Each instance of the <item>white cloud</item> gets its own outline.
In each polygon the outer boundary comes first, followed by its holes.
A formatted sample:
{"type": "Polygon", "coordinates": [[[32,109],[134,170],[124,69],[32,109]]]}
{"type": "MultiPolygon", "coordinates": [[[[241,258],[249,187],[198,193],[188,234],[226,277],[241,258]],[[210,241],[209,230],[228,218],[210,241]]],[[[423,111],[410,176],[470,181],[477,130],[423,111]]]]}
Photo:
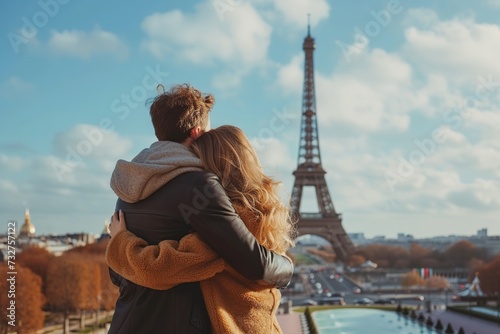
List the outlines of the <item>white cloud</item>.
{"type": "Polygon", "coordinates": [[[58,54],[67,55],[85,59],[87,59],[100,54],[110,54],[122,59],[128,57],[128,48],[120,39],[120,38],[111,32],[105,31],[98,27],[97,27],[92,31],[90,32],[74,30],[65,30],[61,32],[54,30],[52,31],[48,46],[51,52],[58,54]]]}
{"type": "MultiPolygon", "coordinates": [[[[364,49],[348,64],[340,60],[331,75],[316,72],[316,86],[318,113],[318,119],[323,122],[334,124],[343,124],[365,131],[381,131],[388,130],[405,131],[409,129],[412,112],[422,113],[429,117],[439,116],[441,123],[450,122],[459,127],[465,122],[463,112],[484,111],[500,104],[500,99],[496,93],[500,84],[500,70],[496,60],[500,52],[500,46],[492,40],[500,40],[500,27],[486,24],[478,24],[469,19],[456,19],[448,21],[440,21],[435,13],[429,10],[410,10],[409,17],[417,18],[425,15],[433,18],[420,28],[413,26],[406,30],[407,42],[399,49],[390,53],[381,49],[364,49]]],[[[303,81],[303,55],[293,57],[289,63],[282,65],[278,72],[277,83],[285,92],[297,94],[301,92],[303,81]]],[[[477,119],[485,118],[478,115],[477,119]]],[[[496,116],[490,115],[491,120],[496,116]]]]}
{"type": "Polygon", "coordinates": [[[474,22],[472,18],[464,19],[457,18],[447,21],[438,21],[426,28],[410,27],[405,30],[406,41],[404,49],[406,55],[415,62],[416,66],[420,67],[423,71],[444,75],[451,79],[460,83],[466,83],[470,85],[470,80],[474,84],[477,77],[492,74],[496,76],[500,75],[500,69],[497,58],[500,53],[500,46],[497,42],[500,38],[500,29],[498,25],[474,22]]]}
{"type": "Polygon", "coordinates": [[[211,2],[205,2],[197,6],[195,13],[184,13],[179,10],[175,10],[163,13],[156,13],[145,18],[142,23],[142,27],[147,36],[142,46],[160,60],[173,56],[179,59],[198,64],[203,64],[217,62],[227,62],[246,65],[259,63],[265,60],[270,40],[271,26],[263,21],[255,9],[249,3],[243,3],[226,15],[224,21],[220,20],[216,14],[211,2]]]}
{"type": "Polygon", "coordinates": [[[330,6],[327,0],[310,0],[306,1],[302,0],[274,0],[274,4],[279,13],[284,17],[285,21],[295,28],[303,30],[307,24],[307,14],[310,14],[310,22],[313,27],[317,25],[321,21],[329,17],[330,6]]]}
{"type": "Polygon", "coordinates": [[[144,19],[141,25],[146,35],[142,47],[157,58],[162,60],[174,57],[181,62],[186,62],[202,66],[210,66],[216,64],[223,64],[225,69],[222,73],[215,74],[212,80],[215,86],[222,89],[230,88],[240,84],[243,77],[253,69],[268,65],[267,57],[272,28],[262,18],[252,5],[247,2],[241,3],[230,12],[225,13],[222,21],[219,17],[211,1],[207,1],[198,5],[194,13],[185,13],[178,10],[152,14],[144,19]]]}
{"type": "Polygon", "coordinates": [[[500,162],[500,152],[498,148],[492,147],[490,142],[486,140],[480,140],[476,143],[471,143],[465,134],[451,129],[443,126],[442,130],[445,135],[443,143],[431,143],[428,138],[425,145],[415,146],[412,153],[418,151],[423,159],[412,161],[410,152],[400,153],[395,152],[389,160],[389,170],[402,178],[394,185],[392,195],[408,210],[432,213],[439,209],[457,213],[464,210],[479,211],[485,208],[500,211],[500,201],[492,198],[500,189],[498,181],[500,162]],[[401,162],[401,155],[406,163],[401,162]],[[462,202],[467,201],[468,205],[462,202]]]}
{"type": "Polygon", "coordinates": [[[1,154],[0,157],[0,170],[13,170],[11,171],[20,170],[23,166],[23,161],[21,158],[17,157],[12,157],[7,155],[1,154]]]}
{"type": "Polygon", "coordinates": [[[500,201],[498,195],[500,189],[499,185],[491,180],[477,179],[465,186],[461,190],[457,191],[451,192],[447,198],[452,203],[460,208],[469,209],[491,209],[498,210],[500,207],[500,201]]]}
{"type": "Polygon", "coordinates": [[[461,144],[452,142],[451,144],[447,141],[442,147],[438,147],[439,150],[434,159],[436,163],[436,169],[440,165],[451,169],[455,169],[461,171],[465,174],[469,173],[477,175],[482,175],[490,177],[493,179],[498,177],[500,169],[500,151],[496,142],[486,139],[474,144],[467,142],[461,144]]]}
{"type": "MultiPolygon", "coordinates": [[[[315,76],[318,118],[320,122],[346,124],[361,129],[371,131],[377,131],[388,128],[400,131],[408,128],[409,122],[408,114],[417,105],[422,103],[412,88],[412,68],[398,56],[378,49],[359,55],[350,66],[336,68],[335,72],[328,76],[317,72],[315,76]]],[[[295,56],[290,62],[282,67],[278,74],[278,85],[283,87],[285,91],[291,92],[295,86],[295,93],[299,93],[301,89],[303,80],[303,65],[299,57],[295,56]]]]}
{"type": "Polygon", "coordinates": [[[29,207],[33,222],[39,233],[83,232],[98,233],[102,230],[104,220],[113,213],[116,197],[109,186],[110,173],[98,168],[86,166],[79,166],[66,175],[63,182],[58,179],[53,168],[53,161],[65,162],[54,156],[32,156],[22,159],[22,167],[16,175],[16,181],[7,180],[0,177],[0,219],[4,221],[15,218],[20,224],[23,220],[25,208],[29,207]]]}
{"type": "Polygon", "coordinates": [[[97,126],[85,124],[78,124],[71,128],[58,134],[54,138],[53,143],[56,154],[61,158],[63,165],[68,166],[73,169],[72,165],[79,167],[88,164],[96,164],[107,171],[111,171],[115,164],[117,159],[124,158],[132,147],[132,140],[122,137],[114,132],[105,133],[97,126]]]}
{"type": "Polygon", "coordinates": [[[105,219],[109,218],[114,209],[116,197],[109,185],[111,173],[117,159],[127,157],[132,144],[130,139],[124,138],[113,132],[103,134],[98,127],[84,124],[80,124],[55,136],[53,144],[57,155],[31,155],[25,158],[0,154],[0,169],[9,173],[2,173],[0,178],[0,212],[0,220],[15,219],[22,222],[25,207],[29,207],[35,225],[40,233],[60,233],[62,225],[64,232],[80,232],[101,233],[105,219]]]}
{"type": "Polygon", "coordinates": [[[280,68],[277,75],[278,79],[277,83],[281,87],[288,93],[300,93],[303,82],[304,73],[303,71],[304,55],[300,54],[293,57],[289,63],[282,66],[280,68]]]}
{"type": "Polygon", "coordinates": [[[240,86],[241,83],[244,76],[248,72],[245,70],[237,70],[231,71],[228,70],[214,74],[211,81],[213,86],[221,91],[225,92],[226,95],[232,93],[232,88],[240,86]]]}
{"type": "Polygon", "coordinates": [[[498,124],[500,124],[500,109],[495,110],[487,110],[479,112],[471,113],[470,118],[466,122],[472,123],[479,129],[480,129],[490,136],[495,136],[497,140],[500,140],[498,130],[498,124]]]}
{"type": "Polygon", "coordinates": [[[112,171],[118,159],[122,158],[127,159],[136,152],[130,152],[133,143],[150,141],[151,137],[134,137],[134,141],[123,137],[114,132],[102,133],[100,127],[84,124],[79,124],[56,135],[53,141],[54,155],[39,155],[33,152],[23,157],[6,154],[0,155],[0,205],[0,220],[5,221],[12,219],[22,223],[26,206],[30,209],[33,224],[37,227],[37,234],[79,232],[100,233],[103,229],[105,220],[109,218],[115,209],[116,197],[109,184],[112,171]]]}
{"type": "Polygon", "coordinates": [[[322,149],[323,165],[327,172],[326,176],[331,195],[338,211],[347,212],[352,212],[381,211],[381,204],[387,200],[387,193],[382,190],[386,189],[385,182],[383,175],[383,168],[380,157],[357,150],[349,151],[347,148],[340,151],[327,149],[331,146],[322,145],[322,149]],[[332,152],[338,152],[333,155],[332,152]]]}
{"type": "Polygon", "coordinates": [[[488,4],[493,7],[500,8],[500,0],[488,0],[488,4]]]}
{"type": "Polygon", "coordinates": [[[365,57],[360,57],[355,61],[359,61],[359,67],[355,64],[344,72],[340,71],[329,78],[317,74],[317,102],[322,105],[321,120],[328,122],[339,122],[350,125],[354,125],[358,128],[373,131],[389,128],[395,129],[400,131],[408,128],[409,122],[408,112],[412,109],[413,94],[410,89],[411,81],[411,68],[397,56],[390,55],[381,50],[375,50],[365,57]]]}
{"type": "Polygon", "coordinates": [[[440,136],[442,136],[444,141],[446,145],[451,145],[449,144],[463,146],[464,144],[468,144],[468,141],[465,136],[461,132],[455,131],[449,127],[447,126],[441,126],[440,128],[436,129],[440,134],[440,136]]]}
{"type": "Polygon", "coordinates": [[[274,137],[270,138],[255,137],[250,139],[253,146],[261,161],[262,166],[268,170],[277,169],[288,169],[295,164],[295,160],[290,156],[288,149],[288,144],[279,139],[274,137]]]}
{"type": "Polygon", "coordinates": [[[453,93],[449,81],[445,76],[432,73],[426,73],[426,81],[420,88],[416,87],[413,88],[415,95],[414,108],[427,116],[443,115],[451,108],[458,106],[463,99],[457,92],[453,93]]]}
{"type": "Polygon", "coordinates": [[[293,181],[291,177],[292,168],[295,168],[297,158],[291,155],[289,142],[284,138],[287,134],[278,134],[276,137],[260,136],[249,138],[256,152],[265,173],[274,179],[282,183],[282,186],[280,194],[283,201],[288,203],[290,198],[293,181]]]}

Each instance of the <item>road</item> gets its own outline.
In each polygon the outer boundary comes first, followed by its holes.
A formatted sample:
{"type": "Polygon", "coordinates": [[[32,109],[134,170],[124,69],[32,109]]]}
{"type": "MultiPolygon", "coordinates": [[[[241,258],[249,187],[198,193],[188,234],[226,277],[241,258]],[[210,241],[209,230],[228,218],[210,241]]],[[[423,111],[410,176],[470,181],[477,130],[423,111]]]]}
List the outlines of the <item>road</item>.
{"type": "Polygon", "coordinates": [[[310,305],[319,302],[322,298],[334,296],[342,296],[347,304],[354,304],[362,298],[367,298],[373,302],[382,303],[388,303],[418,306],[425,307],[427,301],[431,301],[431,306],[435,309],[443,309],[445,304],[452,304],[451,297],[440,293],[430,293],[422,295],[407,293],[383,294],[371,291],[365,291],[347,276],[331,267],[312,266],[310,267],[304,267],[297,279],[304,283],[304,291],[299,293],[292,291],[282,290],[284,296],[292,301],[293,306],[306,305],[310,305]]]}

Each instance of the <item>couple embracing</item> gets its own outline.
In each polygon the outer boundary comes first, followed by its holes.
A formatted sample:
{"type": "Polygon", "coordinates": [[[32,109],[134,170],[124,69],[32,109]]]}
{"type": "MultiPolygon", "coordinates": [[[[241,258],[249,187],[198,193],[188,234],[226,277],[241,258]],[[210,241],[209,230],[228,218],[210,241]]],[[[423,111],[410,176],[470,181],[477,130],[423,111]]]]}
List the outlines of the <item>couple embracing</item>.
{"type": "Polygon", "coordinates": [[[293,264],[284,253],[293,246],[294,227],[288,207],[280,200],[278,192],[279,183],[263,173],[259,160],[247,137],[239,128],[227,125],[210,130],[209,114],[214,102],[214,97],[185,84],[175,86],[155,97],[149,109],[157,140],[130,161],[118,160],[111,178],[111,187],[119,197],[110,226],[111,237],[106,253],[111,279],[120,290],[109,334],[172,333],[186,334],[197,333],[260,333],[265,334],[282,333],[276,318],[281,296],[278,288],[287,287],[293,272],[293,264]]]}

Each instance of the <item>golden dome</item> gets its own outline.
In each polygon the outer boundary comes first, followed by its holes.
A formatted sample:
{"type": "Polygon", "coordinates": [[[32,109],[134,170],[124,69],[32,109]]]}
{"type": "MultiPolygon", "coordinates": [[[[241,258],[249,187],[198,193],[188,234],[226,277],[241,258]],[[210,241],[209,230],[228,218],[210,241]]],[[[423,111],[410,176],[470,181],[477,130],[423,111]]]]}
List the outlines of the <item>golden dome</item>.
{"type": "Polygon", "coordinates": [[[36,231],[35,227],[31,222],[31,220],[29,210],[27,207],[25,214],[25,221],[19,232],[19,237],[33,237],[36,231]]]}

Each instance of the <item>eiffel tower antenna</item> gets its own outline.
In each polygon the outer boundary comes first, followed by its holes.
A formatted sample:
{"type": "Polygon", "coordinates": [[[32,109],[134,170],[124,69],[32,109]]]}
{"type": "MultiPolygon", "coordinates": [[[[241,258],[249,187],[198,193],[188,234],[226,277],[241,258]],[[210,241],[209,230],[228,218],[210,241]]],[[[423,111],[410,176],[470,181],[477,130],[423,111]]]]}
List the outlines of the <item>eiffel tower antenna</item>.
{"type": "Polygon", "coordinates": [[[310,14],[308,14],[308,36],[310,36],[310,14]]]}
{"type": "Polygon", "coordinates": [[[343,228],[341,215],[336,212],[331,198],[325,178],[326,171],[322,168],[317,120],[314,78],[313,52],[316,46],[315,41],[310,34],[310,24],[308,19],[308,34],[304,40],[303,47],[305,55],[304,79],[301,124],[297,168],[293,173],[295,179],[290,202],[292,210],[299,214],[298,230],[300,235],[309,234],[320,235],[330,242],[336,254],[336,258],[345,262],[354,250],[353,244],[343,228]],[[315,213],[300,212],[303,190],[306,186],[315,188],[319,212],[315,213]]]}

